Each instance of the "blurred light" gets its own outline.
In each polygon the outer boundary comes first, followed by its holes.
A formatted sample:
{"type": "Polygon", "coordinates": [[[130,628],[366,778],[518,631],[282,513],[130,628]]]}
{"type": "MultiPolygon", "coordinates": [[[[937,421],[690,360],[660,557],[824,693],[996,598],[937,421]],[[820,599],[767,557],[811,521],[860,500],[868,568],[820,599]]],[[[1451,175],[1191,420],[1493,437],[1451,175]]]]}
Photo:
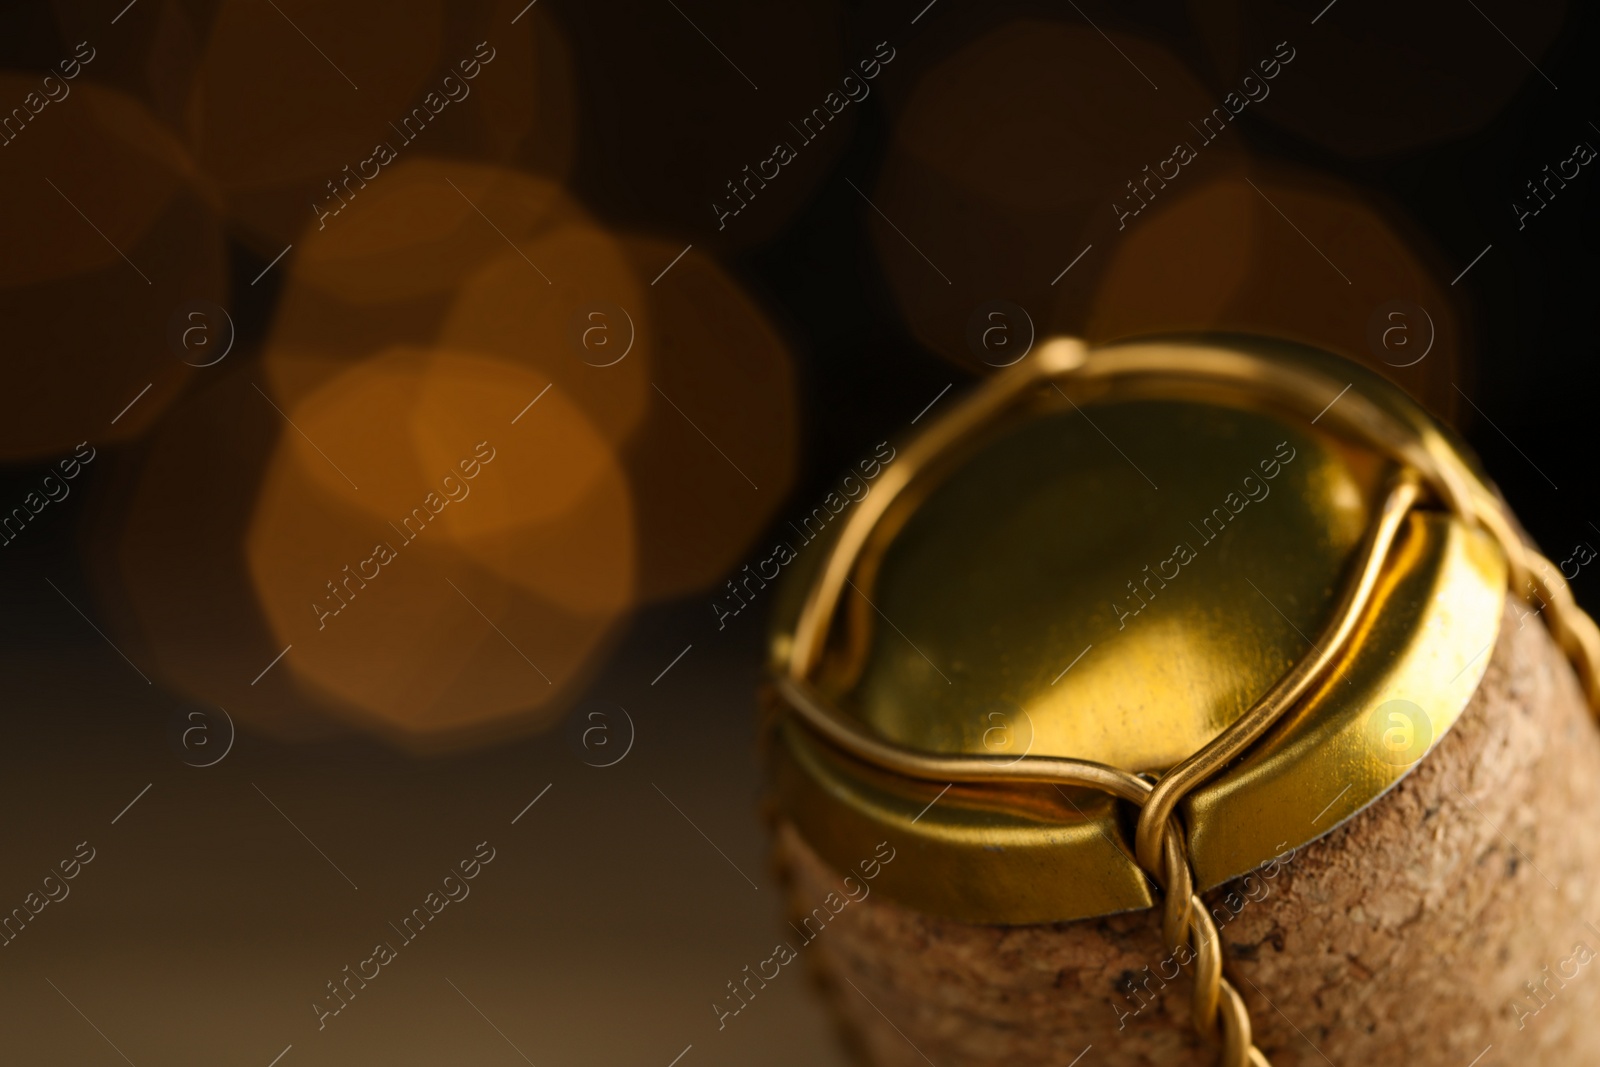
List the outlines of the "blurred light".
{"type": "MultiPolygon", "coordinates": [[[[796,461],[798,411],[791,364],[785,345],[761,311],[710,258],[691,249],[673,264],[657,285],[649,288],[656,356],[647,420],[627,444],[624,455],[638,513],[641,595],[648,600],[676,596],[711,586],[741,563],[741,557],[784,499],[792,483],[796,461]]],[[[681,251],[662,241],[629,240],[628,252],[642,276],[671,262],[681,251]]]]}
{"type": "Polygon", "coordinates": [[[0,410],[0,458],[27,458],[69,451],[81,440],[103,443],[133,437],[148,428],[187,380],[186,352],[172,344],[168,331],[173,316],[187,300],[227,301],[223,237],[216,212],[178,141],[132,97],[86,82],[90,65],[69,81],[55,77],[49,90],[56,98],[32,113],[25,100],[46,101],[40,75],[0,72],[0,97],[31,117],[23,125],[7,112],[6,167],[0,171],[0,247],[0,315],[7,324],[10,374],[0,410]]]}
{"type": "Polygon", "coordinates": [[[650,384],[655,362],[651,303],[620,241],[593,224],[577,218],[510,248],[503,243],[498,254],[466,279],[438,333],[442,345],[489,353],[533,369],[574,400],[612,442],[620,443],[638,426],[653,395],[650,384]]]}
{"type": "MultiPolygon", "coordinates": [[[[1025,19],[996,28],[924,73],[899,116],[891,150],[870,206],[860,205],[903,315],[916,338],[950,358],[981,368],[967,341],[972,314],[993,300],[1004,300],[1039,313],[1054,305],[1055,320],[1037,323],[1039,329],[1081,330],[1089,294],[1118,228],[1116,205],[1145,172],[1173,154],[1175,143],[1200,141],[1192,125],[1217,103],[1176,58],[1154,43],[1118,32],[1109,39],[1089,27],[1025,19]]],[[[1226,133],[1183,170],[1178,182],[1194,184],[1237,165],[1238,134],[1226,133]]]]}
{"type": "Polygon", "coordinates": [[[252,520],[246,550],[256,594],[279,641],[296,649],[284,664],[297,678],[356,710],[356,718],[415,744],[529,723],[529,713],[557,704],[632,599],[634,534],[625,480],[605,442],[566,397],[551,392],[514,424],[510,397],[534,397],[547,384],[508,364],[455,353],[398,350],[355,366],[286,414],[302,432],[281,438],[252,520]]]}
{"type": "Polygon", "coordinates": [[[548,52],[553,74],[567,76],[559,45],[541,52],[534,39],[556,32],[539,15],[506,30],[511,16],[496,20],[447,11],[440,0],[359,0],[334,6],[288,0],[275,7],[248,0],[223,0],[209,37],[189,108],[188,129],[201,165],[225,192],[231,213],[267,256],[294,240],[307,223],[390,182],[394,166],[420,154],[459,154],[499,161],[516,156],[564,171],[570,142],[570,95],[564,85],[546,85],[539,61],[548,52]],[[523,151],[529,137],[540,147],[523,151]]]}
{"type": "Polygon", "coordinates": [[[267,370],[276,393],[292,403],[356,361],[396,344],[432,345],[461,289],[476,272],[504,256],[516,256],[530,286],[518,304],[548,285],[516,251],[516,245],[567,221],[586,217],[561,188],[550,180],[493,166],[422,158],[397,164],[390,174],[324,229],[309,225],[286,264],[287,275],[268,347],[267,370]]]}
{"type": "Polygon", "coordinates": [[[1087,334],[1093,342],[1170,331],[1206,330],[1251,332],[1297,340],[1350,357],[1389,377],[1435,413],[1449,419],[1459,399],[1452,383],[1462,380],[1462,333],[1446,289],[1382,215],[1353,191],[1333,181],[1282,167],[1256,166],[1249,176],[1217,178],[1152,208],[1111,251],[1110,264],[1095,299],[1087,334]]]}
{"type": "Polygon", "coordinates": [[[282,651],[256,602],[242,547],[262,475],[281,434],[294,432],[254,388],[260,369],[241,362],[224,362],[205,386],[184,396],[133,455],[100,459],[109,465],[96,502],[101,536],[86,541],[89,572],[118,647],[150,670],[157,682],[197,701],[219,706],[253,730],[289,740],[321,736],[335,729],[329,703],[304,692],[276,659],[282,651]]]}

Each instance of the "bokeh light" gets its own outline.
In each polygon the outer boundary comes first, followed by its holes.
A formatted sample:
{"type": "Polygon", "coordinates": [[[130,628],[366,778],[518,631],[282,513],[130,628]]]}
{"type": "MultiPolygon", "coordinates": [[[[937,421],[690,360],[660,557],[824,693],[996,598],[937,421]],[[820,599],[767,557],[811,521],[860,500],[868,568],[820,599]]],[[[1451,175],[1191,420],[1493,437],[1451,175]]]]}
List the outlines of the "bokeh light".
{"type": "Polygon", "coordinates": [[[1215,178],[1157,207],[1115,247],[1085,333],[1093,342],[1161,332],[1206,330],[1251,333],[1288,338],[1345,355],[1391,378],[1437,414],[1449,418],[1460,400],[1454,384],[1462,380],[1462,333],[1451,298],[1420,256],[1373,205],[1335,181],[1276,165],[1254,167],[1249,176],[1215,178]]]}
{"type": "Polygon", "coordinates": [[[110,442],[135,436],[149,427],[186,381],[185,352],[172,344],[168,328],[185,301],[227,302],[223,234],[216,207],[176,138],[128,95],[84,81],[81,68],[75,80],[0,72],[0,92],[9,100],[40,102],[25,126],[12,122],[0,186],[6,210],[0,213],[0,317],[6,322],[10,376],[0,408],[0,458],[19,459],[70,451],[80,441],[110,442]]]}
{"type": "Polygon", "coordinates": [[[224,0],[211,28],[188,109],[186,126],[200,164],[224,192],[232,216],[265,255],[272,256],[313,220],[327,221],[392,179],[392,166],[419,154],[458,154],[495,161],[517,158],[563,172],[571,154],[571,100],[559,43],[541,49],[536,39],[557,33],[539,13],[507,31],[509,5],[497,4],[470,16],[434,0],[363,1],[330,6],[303,2],[265,5],[245,0],[224,0]]]}
{"type": "MultiPolygon", "coordinates": [[[[309,224],[286,268],[287,277],[267,349],[267,372],[277,393],[292,402],[357,361],[395,344],[430,345],[436,340],[461,289],[477,271],[560,223],[587,217],[554,181],[504,168],[421,157],[398,165],[385,183],[325,229],[309,224]]],[[[530,289],[549,285],[521,258],[530,289]]]]}
{"type": "Polygon", "coordinates": [[[447,351],[396,350],[355,366],[285,413],[299,431],[281,438],[251,523],[246,552],[256,593],[277,639],[295,648],[284,664],[296,677],[357,710],[358,718],[403,737],[451,739],[549,705],[582,670],[597,645],[632,601],[634,533],[625,480],[603,439],[564,395],[550,395],[514,426],[508,396],[536,396],[545,383],[515,366],[447,351]]]}
{"type": "MultiPolygon", "coordinates": [[[[711,585],[739,564],[739,555],[772,517],[791,487],[797,461],[798,415],[793,367],[782,339],[752,299],[711,259],[691,249],[650,292],[657,356],[653,376],[654,393],[646,421],[622,452],[639,514],[641,596],[652,599],[676,596],[711,585]]],[[[629,240],[628,253],[642,273],[670,261],[677,251],[661,241],[629,240]]]]}
{"type": "Polygon", "coordinates": [[[876,247],[906,323],[922,343],[969,366],[982,367],[967,343],[968,321],[981,304],[999,298],[1030,308],[1057,307],[1052,321],[1035,323],[1038,329],[1081,330],[1088,300],[1109,245],[1126,226],[1114,206],[1133,199],[1132,187],[1185,141],[1196,145],[1197,158],[1182,167],[1174,185],[1193,184],[1238,166],[1240,140],[1228,131],[1207,145],[1191,126],[1217,103],[1176,57],[1153,42],[1122,33],[1107,38],[1085,26],[1021,18],[993,29],[922,74],[896,122],[891,149],[866,212],[876,247]],[[1063,271],[1089,245],[1097,246],[1069,271],[1063,271]]]}

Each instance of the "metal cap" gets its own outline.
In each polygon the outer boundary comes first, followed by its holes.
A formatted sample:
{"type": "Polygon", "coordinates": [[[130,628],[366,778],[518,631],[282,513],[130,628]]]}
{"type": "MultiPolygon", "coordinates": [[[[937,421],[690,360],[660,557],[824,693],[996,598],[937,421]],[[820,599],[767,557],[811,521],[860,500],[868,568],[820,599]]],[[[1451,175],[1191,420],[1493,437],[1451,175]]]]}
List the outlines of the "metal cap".
{"type": "Polygon", "coordinates": [[[815,543],[796,545],[771,644],[772,778],[775,804],[823,858],[844,869],[888,836],[904,858],[884,870],[877,888],[907,906],[968,922],[1012,924],[1067,920],[1153,906],[1158,896],[1138,858],[1133,809],[1103,789],[1006,776],[1003,770],[1069,759],[1155,780],[1211,745],[1311,659],[1323,664],[1261,736],[1183,795],[1178,809],[1197,890],[1234,878],[1333,829],[1395,785],[1455,722],[1486,669],[1509,580],[1502,540],[1469,517],[1497,502],[1464,450],[1391,384],[1333,356],[1282,343],[1240,338],[1183,338],[1087,349],[1058,339],[982,385],[901,450],[866,494],[830,521],[815,543]],[[1393,488],[1401,476],[1416,479],[1397,512],[1393,488]],[[1355,601],[1348,592],[1369,562],[1367,590],[1355,601]]]}

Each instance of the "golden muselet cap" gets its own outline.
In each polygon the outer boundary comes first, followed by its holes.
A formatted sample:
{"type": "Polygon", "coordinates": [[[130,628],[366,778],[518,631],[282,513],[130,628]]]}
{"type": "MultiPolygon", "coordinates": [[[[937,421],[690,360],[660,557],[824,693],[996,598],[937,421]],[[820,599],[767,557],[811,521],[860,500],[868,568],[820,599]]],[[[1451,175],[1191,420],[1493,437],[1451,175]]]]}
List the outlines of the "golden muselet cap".
{"type": "Polygon", "coordinates": [[[1088,348],[1057,338],[982,384],[923,430],[792,565],[771,641],[772,798],[820,856],[841,870],[891,836],[900,856],[874,888],[920,911],[974,923],[1019,924],[1069,920],[1155,906],[1162,886],[1180,902],[1323,835],[1395,786],[1457,720],[1488,666],[1508,589],[1535,602],[1596,703],[1600,639],[1553,566],[1536,553],[1463,447],[1395,387],[1358,366],[1309,348],[1251,338],[1198,336],[1088,348]]]}

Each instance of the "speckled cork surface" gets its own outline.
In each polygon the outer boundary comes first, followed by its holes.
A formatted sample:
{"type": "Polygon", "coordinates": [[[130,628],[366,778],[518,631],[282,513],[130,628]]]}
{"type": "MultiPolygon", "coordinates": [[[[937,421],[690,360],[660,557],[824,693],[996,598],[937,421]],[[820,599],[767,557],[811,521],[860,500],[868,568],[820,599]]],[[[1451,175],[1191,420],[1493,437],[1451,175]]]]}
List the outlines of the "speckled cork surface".
{"type": "MultiPolygon", "coordinates": [[[[1492,1067],[1496,1064],[1592,1065],[1600,1062],[1600,732],[1588,715],[1569,667],[1536,617],[1510,602],[1484,682],[1455,727],[1397,788],[1335,831],[1288,856],[1267,879],[1261,873],[1206,894],[1227,946],[1228,970],[1248,1002],[1259,1045],[1275,1066],[1401,1064],[1412,1067],[1492,1067]]],[[[1015,927],[973,926],[915,913],[876,894],[846,908],[800,951],[858,1058],[877,1067],[1025,1065],[1197,1065],[1215,1063],[1215,1053],[1188,1024],[1190,978],[1167,959],[1155,910],[1071,923],[1015,927]]],[[[785,823],[776,832],[775,858],[793,915],[808,913],[841,881],[785,823]]]]}

